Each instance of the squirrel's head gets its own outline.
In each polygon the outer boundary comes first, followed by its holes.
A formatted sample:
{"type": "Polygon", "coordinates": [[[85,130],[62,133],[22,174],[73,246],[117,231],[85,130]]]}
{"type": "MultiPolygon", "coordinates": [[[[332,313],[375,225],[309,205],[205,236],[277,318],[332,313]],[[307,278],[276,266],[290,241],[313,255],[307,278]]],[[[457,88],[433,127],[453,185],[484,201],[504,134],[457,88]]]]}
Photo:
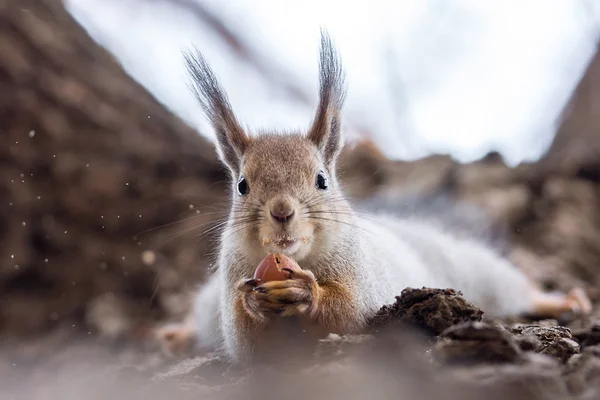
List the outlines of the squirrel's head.
{"type": "Polygon", "coordinates": [[[193,81],[196,95],[215,130],[219,157],[229,170],[231,176],[232,198],[231,223],[229,232],[243,241],[246,251],[261,257],[270,252],[285,252],[299,261],[309,255],[317,248],[327,248],[334,236],[323,232],[342,227],[349,214],[348,205],[340,189],[336,174],[336,161],[343,145],[340,123],[340,115],[345,95],[344,78],[339,59],[326,33],[322,32],[319,70],[320,84],[319,103],[313,122],[307,132],[292,134],[262,133],[251,137],[242,129],[235,116],[225,93],[200,53],[186,55],[187,66],[193,81]]]}

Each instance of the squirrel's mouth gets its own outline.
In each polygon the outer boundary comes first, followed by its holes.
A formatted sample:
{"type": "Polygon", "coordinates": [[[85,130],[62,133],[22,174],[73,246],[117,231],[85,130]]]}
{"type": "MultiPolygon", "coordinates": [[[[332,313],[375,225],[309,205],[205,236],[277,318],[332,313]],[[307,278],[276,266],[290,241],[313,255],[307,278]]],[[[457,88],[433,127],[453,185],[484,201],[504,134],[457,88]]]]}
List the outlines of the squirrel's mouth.
{"type": "Polygon", "coordinates": [[[280,235],[280,236],[269,238],[267,237],[263,238],[262,246],[267,246],[272,244],[284,248],[298,242],[303,242],[304,244],[308,243],[309,236],[298,237],[287,235],[280,235]]]}
{"type": "Polygon", "coordinates": [[[303,244],[307,244],[309,240],[309,236],[303,236],[299,237],[288,235],[281,235],[274,237],[265,237],[262,242],[263,248],[268,246],[277,250],[285,254],[292,254],[298,251],[303,244]]]}

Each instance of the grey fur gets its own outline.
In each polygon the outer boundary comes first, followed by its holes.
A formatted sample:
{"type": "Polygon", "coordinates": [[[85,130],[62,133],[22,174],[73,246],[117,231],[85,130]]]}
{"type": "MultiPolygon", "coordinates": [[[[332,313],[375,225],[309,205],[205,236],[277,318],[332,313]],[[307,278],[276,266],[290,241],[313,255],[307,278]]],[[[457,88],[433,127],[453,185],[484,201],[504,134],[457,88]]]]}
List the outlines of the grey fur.
{"type": "Polygon", "coordinates": [[[334,297],[334,309],[325,309],[328,325],[338,333],[360,332],[370,317],[407,287],[432,287],[461,289],[467,298],[492,316],[533,312],[536,289],[530,281],[479,233],[489,229],[485,217],[466,206],[450,206],[447,199],[440,198],[424,202],[418,200],[391,203],[381,200],[353,208],[345,198],[335,177],[335,167],[330,172],[330,189],[320,192],[315,186],[316,173],[328,165],[334,165],[343,143],[338,123],[343,101],[342,71],[328,36],[323,31],[321,45],[321,81],[319,109],[310,134],[263,135],[253,138],[240,152],[234,116],[222,90],[203,61],[188,61],[208,114],[224,132],[217,131],[219,151],[226,154],[224,161],[244,172],[251,188],[248,196],[242,197],[232,193],[233,206],[228,223],[221,236],[217,271],[198,292],[195,305],[195,330],[200,347],[222,351],[234,362],[246,362],[253,352],[252,329],[245,319],[249,315],[239,312],[237,283],[252,276],[259,262],[270,250],[260,240],[280,228],[267,219],[270,202],[283,196],[292,199],[298,212],[291,234],[300,236],[309,231],[310,239],[290,252],[303,269],[311,271],[318,281],[336,285],[344,291],[344,297],[334,297]],[[240,209],[266,216],[240,226],[240,209]]]}
{"type": "Polygon", "coordinates": [[[218,150],[220,158],[229,168],[234,175],[238,173],[240,168],[239,162],[248,144],[248,138],[242,129],[233,112],[228,97],[201,53],[197,48],[192,51],[183,52],[188,73],[191,79],[191,87],[205,114],[215,130],[218,143],[218,150]]]}
{"type": "Polygon", "coordinates": [[[346,92],[345,85],[345,76],[340,59],[327,33],[322,29],[319,68],[319,79],[320,83],[319,94],[319,103],[314,120],[308,134],[309,139],[314,142],[321,151],[330,171],[335,168],[334,163],[343,144],[340,115],[345,99],[346,92]]]}

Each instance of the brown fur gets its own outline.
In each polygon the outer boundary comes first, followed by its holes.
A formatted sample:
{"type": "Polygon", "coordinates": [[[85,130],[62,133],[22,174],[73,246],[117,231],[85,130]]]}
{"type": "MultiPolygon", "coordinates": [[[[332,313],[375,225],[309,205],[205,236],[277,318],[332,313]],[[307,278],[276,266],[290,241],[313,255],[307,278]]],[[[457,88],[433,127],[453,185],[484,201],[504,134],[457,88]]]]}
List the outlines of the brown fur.
{"type": "Polygon", "coordinates": [[[307,182],[315,181],[315,165],[324,162],[316,146],[299,134],[289,135],[263,134],[251,140],[244,158],[244,167],[245,175],[250,184],[253,200],[258,201],[266,201],[272,195],[271,188],[285,188],[288,193],[295,196],[302,195],[307,182]],[[281,163],[286,163],[297,167],[293,169],[281,169],[281,163]],[[305,157],[311,153],[313,157],[305,157]]]}
{"type": "Polygon", "coordinates": [[[346,286],[343,281],[333,281],[329,280],[320,283],[316,292],[314,307],[311,311],[310,316],[316,323],[327,328],[330,331],[345,334],[354,333],[361,327],[356,322],[360,321],[356,317],[356,311],[352,309],[352,286],[346,286]]]}

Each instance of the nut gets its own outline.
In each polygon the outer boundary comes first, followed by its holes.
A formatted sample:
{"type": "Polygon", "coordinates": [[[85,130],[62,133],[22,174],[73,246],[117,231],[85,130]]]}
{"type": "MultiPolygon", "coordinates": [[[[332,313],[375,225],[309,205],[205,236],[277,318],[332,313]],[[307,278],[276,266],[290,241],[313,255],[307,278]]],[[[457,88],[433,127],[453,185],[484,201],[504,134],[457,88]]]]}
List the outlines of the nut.
{"type": "Polygon", "coordinates": [[[280,253],[269,253],[259,264],[253,278],[262,282],[277,281],[291,279],[292,275],[286,268],[292,271],[300,270],[300,266],[292,258],[280,253]]]}

